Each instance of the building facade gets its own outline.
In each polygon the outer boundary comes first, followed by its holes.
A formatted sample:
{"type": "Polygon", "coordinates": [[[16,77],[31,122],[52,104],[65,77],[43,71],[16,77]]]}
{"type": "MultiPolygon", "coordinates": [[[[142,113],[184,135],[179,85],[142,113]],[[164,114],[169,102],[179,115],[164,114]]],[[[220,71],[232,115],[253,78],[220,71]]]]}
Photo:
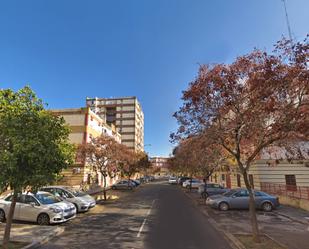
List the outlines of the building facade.
{"type": "MultiPolygon", "coordinates": [[[[54,115],[63,117],[66,123],[69,127],[71,129],[71,133],[69,135],[69,139],[71,143],[77,145],[81,144],[85,144],[91,141],[91,139],[105,134],[114,138],[117,142],[121,143],[121,135],[117,132],[115,127],[107,125],[98,115],[91,111],[89,107],[85,108],[64,109],[56,110],[50,110],[54,115]]],[[[91,167],[86,164],[83,160],[77,158],[75,164],[70,167],[62,172],[62,177],[59,183],[66,185],[73,186],[77,187],[83,184],[92,184],[95,178],[95,184],[102,185],[102,177],[100,173],[93,171],[91,167]]],[[[108,185],[113,184],[116,179],[108,179],[108,185]]]]}
{"type": "Polygon", "coordinates": [[[170,158],[166,157],[162,157],[156,156],[158,157],[151,157],[149,160],[151,164],[151,166],[154,171],[157,175],[164,176],[169,174],[169,170],[168,159],[170,158]]]}
{"type": "Polygon", "coordinates": [[[123,144],[134,150],[144,151],[144,114],[141,106],[139,102],[136,97],[107,98],[99,98],[87,98],[86,101],[87,106],[91,108],[92,111],[100,116],[102,120],[106,121],[106,123],[111,125],[115,125],[117,130],[121,135],[122,144],[123,144]]]}

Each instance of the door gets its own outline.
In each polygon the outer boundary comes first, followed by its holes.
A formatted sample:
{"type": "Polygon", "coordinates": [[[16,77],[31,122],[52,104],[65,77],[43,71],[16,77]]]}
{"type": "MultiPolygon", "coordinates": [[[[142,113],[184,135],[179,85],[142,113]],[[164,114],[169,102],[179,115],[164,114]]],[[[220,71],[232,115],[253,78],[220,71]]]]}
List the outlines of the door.
{"type": "Polygon", "coordinates": [[[248,209],[249,207],[249,195],[247,190],[240,190],[231,197],[231,208],[240,209],[248,209]]]}
{"type": "MultiPolygon", "coordinates": [[[[13,219],[14,220],[19,220],[20,203],[20,198],[22,197],[18,196],[17,199],[14,212],[13,219]]],[[[11,195],[9,196],[5,199],[6,203],[4,208],[5,210],[6,215],[8,215],[10,209],[12,198],[13,196],[11,195]]]]}
{"type": "Polygon", "coordinates": [[[231,178],[230,174],[227,174],[226,177],[226,184],[227,188],[231,188],[231,178]]]}
{"type": "Polygon", "coordinates": [[[19,213],[19,219],[22,220],[27,221],[31,221],[36,222],[37,220],[37,216],[39,215],[40,211],[40,205],[34,197],[30,195],[22,195],[21,197],[19,213]]]}

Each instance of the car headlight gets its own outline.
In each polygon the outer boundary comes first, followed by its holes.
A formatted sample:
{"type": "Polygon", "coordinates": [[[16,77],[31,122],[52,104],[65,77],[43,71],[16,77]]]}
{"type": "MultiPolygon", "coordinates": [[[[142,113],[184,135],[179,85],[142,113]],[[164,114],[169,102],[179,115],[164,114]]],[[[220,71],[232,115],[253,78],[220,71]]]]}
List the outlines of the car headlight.
{"type": "Polygon", "coordinates": [[[61,209],[57,207],[51,207],[50,210],[55,213],[59,213],[62,212],[62,209],[61,209]]]}

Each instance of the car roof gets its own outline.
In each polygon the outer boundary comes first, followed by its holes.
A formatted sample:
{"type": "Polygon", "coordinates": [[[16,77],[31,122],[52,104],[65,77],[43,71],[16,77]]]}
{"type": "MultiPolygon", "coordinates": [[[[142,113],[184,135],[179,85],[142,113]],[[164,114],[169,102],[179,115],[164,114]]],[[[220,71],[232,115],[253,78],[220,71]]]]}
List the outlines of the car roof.
{"type": "Polygon", "coordinates": [[[60,185],[52,185],[50,186],[45,186],[41,188],[72,188],[70,186],[60,185]]]}

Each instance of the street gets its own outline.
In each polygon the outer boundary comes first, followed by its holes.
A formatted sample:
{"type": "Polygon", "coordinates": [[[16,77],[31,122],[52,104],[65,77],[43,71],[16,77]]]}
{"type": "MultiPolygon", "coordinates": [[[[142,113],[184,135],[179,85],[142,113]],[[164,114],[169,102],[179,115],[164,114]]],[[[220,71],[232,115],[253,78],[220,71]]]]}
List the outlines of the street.
{"type": "Polygon", "coordinates": [[[171,186],[164,182],[154,182],[136,189],[132,193],[128,191],[118,200],[105,203],[98,201],[98,205],[94,209],[87,213],[78,215],[76,219],[63,225],[66,231],[60,236],[53,239],[47,244],[42,247],[42,249],[63,248],[99,248],[162,249],[168,248],[179,249],[198,249],[202,248],[213,249],[228,249],[230,247],[221,234],[214,229],[204,216],[184,194],[177,186],[171,186]]]}

